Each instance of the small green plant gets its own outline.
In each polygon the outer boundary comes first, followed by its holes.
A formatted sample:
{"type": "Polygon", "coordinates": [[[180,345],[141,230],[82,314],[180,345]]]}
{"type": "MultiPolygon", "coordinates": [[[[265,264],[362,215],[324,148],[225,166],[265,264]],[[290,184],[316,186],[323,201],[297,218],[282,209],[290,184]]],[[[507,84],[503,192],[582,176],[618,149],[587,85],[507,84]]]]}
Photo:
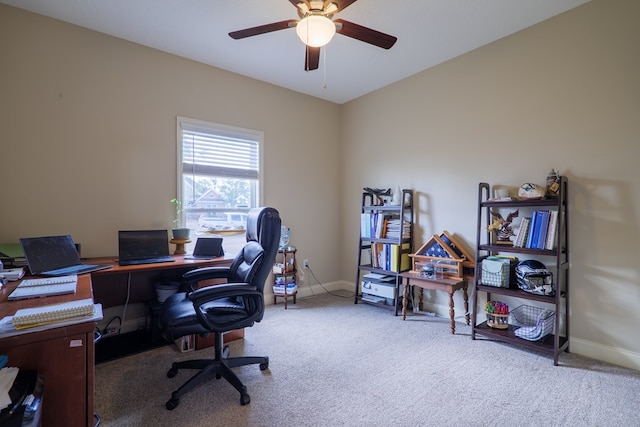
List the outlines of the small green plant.
{"type": "Polygon", "coordinates": [[[180,225],[180,219],[182,210],[181,207],[181,201],[175,198],[174,198],[170,200],[170,203],[174,204],[176,209],[175,218],[173,221],[173,224],[174,228],[178,228],[180,225]]]}

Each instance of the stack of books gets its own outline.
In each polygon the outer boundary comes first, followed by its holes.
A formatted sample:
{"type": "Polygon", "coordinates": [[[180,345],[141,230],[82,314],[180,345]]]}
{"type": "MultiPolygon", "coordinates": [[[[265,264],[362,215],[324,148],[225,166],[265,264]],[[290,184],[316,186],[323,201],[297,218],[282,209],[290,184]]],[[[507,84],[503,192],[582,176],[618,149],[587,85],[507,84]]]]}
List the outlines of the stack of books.
{"type": "Polygon", "coordinates": [[[274,294],[279,295],[289,295],[293,294],[297,292],[297,285],[294,283],[287,283],[286,286],[286,292],[285,289],[285,285],[283,284],[279,285],[275,285],[273,286],[273,290],[274,294]]]}
{"type": "Polygon", "coordinates": [[[524,248],[552,250],[556,247],[556,236],[558,217],[558,210],[537,210],[532,212],[532,216],[523,218],[513,243],[513,247],[520,247],[524,248]]]}

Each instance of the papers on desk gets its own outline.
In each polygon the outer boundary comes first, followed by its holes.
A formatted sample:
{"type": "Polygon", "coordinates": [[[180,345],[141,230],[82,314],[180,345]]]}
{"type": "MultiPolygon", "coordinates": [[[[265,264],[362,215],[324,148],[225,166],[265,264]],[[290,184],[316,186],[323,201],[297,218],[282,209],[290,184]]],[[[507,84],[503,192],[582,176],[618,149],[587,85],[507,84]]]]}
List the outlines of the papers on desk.
{"type": "MultiPolygon", "coordinates": [[[[15,326],[13,321],[15,316],[7,316],[0,320],[0,338],[2,338],[36,331],[40,331],[58,327],[72,325],[92,321],[97,321],[103,319],[102,304],[94,304],[90,298],[85,300],[74,301],[83,307],[86,304],[92,304],[92,311],[90,315],[70,317],[67,316],[56,321],[47,323],[34,324],[28,327],[22,328],[18,328],[15,326]]],[[[53,306],[58,306],[63,304],[57,304],[53,306]]]]}
{"type": "Polygon", "coordinates": [[[30,279],[23,280],[8,297],[9,301],[21,299],[40,297],[46,296],[67,294],[76,292],[77,279],[77,275],[68,275],[70,276],[53,277],[30,279]]]}
{"type": "Polygon", "coordinates": [[[16,329],[21,329],[34,327],[62,321],[75,318],[83,318],[92,317],[94,310],[93,299],[87,299],[74,301],[37,307],[21,309],[17,311],[13,317],[12,322],[16,329]]]}

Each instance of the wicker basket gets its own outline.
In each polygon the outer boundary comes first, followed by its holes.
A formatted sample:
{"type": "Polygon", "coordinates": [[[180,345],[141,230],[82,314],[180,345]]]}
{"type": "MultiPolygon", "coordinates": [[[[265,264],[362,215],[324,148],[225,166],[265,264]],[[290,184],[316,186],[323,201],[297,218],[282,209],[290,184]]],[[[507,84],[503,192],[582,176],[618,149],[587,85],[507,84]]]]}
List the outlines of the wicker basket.
{"type": "Polygon", "coordinates": [[[490,313],[485,310],[486,316],[486,322],[488,326],[493,328],[500,329],[507,329],[509,326],[508,322],[510,314],[502,314],[490,313]]]}

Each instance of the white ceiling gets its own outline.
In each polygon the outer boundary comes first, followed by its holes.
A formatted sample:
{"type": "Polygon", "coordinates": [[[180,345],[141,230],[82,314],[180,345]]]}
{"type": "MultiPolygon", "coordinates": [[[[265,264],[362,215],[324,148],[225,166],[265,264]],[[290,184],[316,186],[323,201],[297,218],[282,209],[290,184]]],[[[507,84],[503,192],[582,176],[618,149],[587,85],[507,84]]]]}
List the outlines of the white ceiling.
{"type": "Polygon", "coordinates": [[[304,72],[304,46],[292,28],[235,41],[227,35],[232,31],[298,17],[296,8],[287,0],[0,0],[0,2],[227,70],[299,92],[341,104],[419,72],[585,3],[590,0],[359,0],[335,16],[397,37],[398,41],[389,51],[337,34],[327,47],[322,48],[319,69],[308,72],[304,72]]]}

